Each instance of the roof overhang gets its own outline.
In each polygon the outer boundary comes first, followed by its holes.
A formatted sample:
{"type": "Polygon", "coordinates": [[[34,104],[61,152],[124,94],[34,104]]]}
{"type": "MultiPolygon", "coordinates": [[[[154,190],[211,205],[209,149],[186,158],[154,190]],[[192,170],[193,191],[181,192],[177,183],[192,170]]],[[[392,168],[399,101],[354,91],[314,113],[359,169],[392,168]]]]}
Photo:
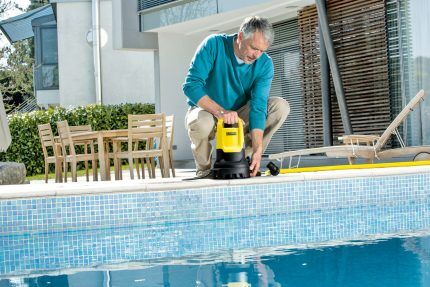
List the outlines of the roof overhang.
{"type": "Polygon", "coordinates": [[[46,5],[38,8],[16,16],[10,18],[2,21],[0,21],[0,29],[6,37],[10,43],[12,43],[26,39],[34,36],[32,25],[32,20],[45,16],[54,15],[51,5],[46,5]]]}
{"type": "Polygon", "coordinates": [[[162,32],[175,33],[189,35],[203,33],[225,32],[239,27],[245,17],[252,15],[257,15],[268,18],[273,23],[284,20],[297,17],[297,11],[304,7],[315,3],[315,0],[272,0],[268,1],[254,0],[250,0],[233,2],[226,0],[215,3],[202,0],[188,1],[184,0],[179,2],[185,4],[168,7],[162,10],[147,11],[147,13],[142,14],[142,30],[145,32],[162,32]],[[203,3],[209,3],[205,7],[203,3]],[[200,12],[195,11],[198,7],[200,12]]]}

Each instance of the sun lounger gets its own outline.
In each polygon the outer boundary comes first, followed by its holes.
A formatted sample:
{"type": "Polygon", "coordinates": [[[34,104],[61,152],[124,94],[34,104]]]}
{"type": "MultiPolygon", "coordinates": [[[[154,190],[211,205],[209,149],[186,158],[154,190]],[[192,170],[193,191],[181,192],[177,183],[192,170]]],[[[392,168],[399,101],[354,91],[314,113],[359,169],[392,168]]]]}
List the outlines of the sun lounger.
{"type": "Polygon", "coordinates": [[[343,145],[330,146],[324,147],[298,150],[269,155],[269,159],[282,160],[286,158],[290,158],[290,168],[291,166],[292,158],[298,156],[298,165],[300,162],[300,157],[304,155],[324,154],[328,157],[333,158],[347,158],[350,164],[354,163],[356,158],[364,159],[368,162],[373,162],[374,159],[384,159],[405,156],[415,156],[421,153],[428,153],[430,156],[430,146],[422,146],[406,147],[404,142],[397,129],[410,113],[426,96],[424,90],[420,90],[416,96],[407,104],[380,137],[375,135],[345,135],[341,138],[343,145]],[[393,134],[397,137],[402,147],[393,149],[384,149],[385,144],[393,134]]]}

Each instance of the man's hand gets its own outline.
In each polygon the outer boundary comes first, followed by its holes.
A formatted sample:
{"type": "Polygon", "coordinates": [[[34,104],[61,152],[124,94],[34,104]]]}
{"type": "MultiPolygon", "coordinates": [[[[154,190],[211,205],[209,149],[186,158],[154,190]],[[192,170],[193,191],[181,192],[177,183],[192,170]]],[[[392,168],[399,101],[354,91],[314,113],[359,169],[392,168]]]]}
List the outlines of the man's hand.
{"type": "Polygon", "coordinates": [[[259,171],[260,167],[261,160],[262,156],[262,153],[254,152],[252,156],[251,164],[250,166],[251,176],[254,177],[256,176],[258,171],[259,171]]]}
{"type": "Polygon", "coordinates": [[[224,123],[229,124],[235,124],[237,123],[239,119],[238,115],[236,111],[226,110],[220,110],[215,116],[219,119],[223,119],[224,123]]]}
{"type": "Polygon", "coordinates": [[[206,95],[201,98],[197,104],[198,104],[198,106],[207,111],[219,119],[223,119],[224,123],[229,124],[233,124],[237,123],[239,118],[238,115],[236,111],[226,110],[211,99],[210,100],[209,96],[206,95]]]}

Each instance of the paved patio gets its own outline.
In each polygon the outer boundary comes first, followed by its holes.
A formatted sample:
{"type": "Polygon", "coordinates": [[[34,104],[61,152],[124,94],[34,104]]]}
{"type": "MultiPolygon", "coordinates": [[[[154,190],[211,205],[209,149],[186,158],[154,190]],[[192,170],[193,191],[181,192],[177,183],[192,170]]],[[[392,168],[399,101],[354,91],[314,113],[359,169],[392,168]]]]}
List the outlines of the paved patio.
{"type": "MultiPolygon", "coordinates": [[[[263,176],[246,179],[226,180],[214,180],[210,179],[192,180],[188,181],[183,179],[194,177],[194,169],[178,169],[176,178],[162,178],[159,176],[155,179],[134,180],[126,179],[118,181],[92,181],[86,182],[84,178],[79,178],[78,182],[58,183],[53,183],[46,184],[42,181],[33,181],[29,184],[10,186],[0,186],[0,199],[27,198],[69,196],[91,194],[102,194],[123,193],[153,191],[166,191],[221,187],[232,187],[236,186],[263,185],[274,183],[302,182],[339,179],[368,178],[388,176],[397,176],[430,173],[430,166],[416,166],[412,167],[405,167],[383,168],[355,170],[325,171],[315,172],[297,173],[274,176],[263,176]]],[[[124,171],[124,179],[126,174],[124,171]]]]}

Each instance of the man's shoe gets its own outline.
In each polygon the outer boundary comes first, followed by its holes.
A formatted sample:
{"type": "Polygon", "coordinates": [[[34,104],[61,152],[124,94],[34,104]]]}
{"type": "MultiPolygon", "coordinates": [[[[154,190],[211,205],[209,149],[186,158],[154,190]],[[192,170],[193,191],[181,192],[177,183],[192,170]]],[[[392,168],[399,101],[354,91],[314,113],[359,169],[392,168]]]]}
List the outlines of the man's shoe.
{"type": "Polygon", "coordinates": [[[191,178],[186,178],[182,180],[186,181],[192,180],[205,179],[214,179],[214,176],[212,170],[208,170],[206,171],[201,171],[197,172],[195,177],[191,178]]]}
{"type": "Polygon", "coordinates": [[[213,171],[211,170],[208,170],[204,171],[198,171],[196,174],[196,179],[213,179],[214,177],[213,171]]]}

